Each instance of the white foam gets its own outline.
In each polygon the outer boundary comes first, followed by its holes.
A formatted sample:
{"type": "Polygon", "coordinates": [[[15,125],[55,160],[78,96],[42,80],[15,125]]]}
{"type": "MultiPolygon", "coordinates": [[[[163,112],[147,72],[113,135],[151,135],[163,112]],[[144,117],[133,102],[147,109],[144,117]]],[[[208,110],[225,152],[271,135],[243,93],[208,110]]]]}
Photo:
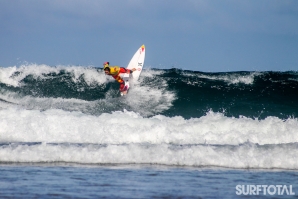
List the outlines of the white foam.
{"type": "Polygon", "coordinates": [[[91,86],[95,84],[102,84],[106,82],[107,78],[104,73],[99,73],[96,69],[91,67],[75,66],[61,66],[63,65],[53,67],[46,65],[30,64],[26,64],[19,67],[13,66],[15,67],[8,67],[6,68],[0,67],[0,78],[1,82],[15,87],[20,86],[21,82],[26,76],[31,75],[37,78],[43,79],[52,78],[44,76],[47,74],[54,73],[58,74],[59,72],[63,70],[72,74],[72,78],[73,82],[77,82],[81,76],[84,76],[84,79],[88,86],[91,86]]]}
{"type": "Polygon", "coordinates": [[[139,82],[135,82],[131,87],[129,91],[129,95],[125,96],[125,104],[129,105],[131,110],[135,112],[141,113],[141,115],[146,116],[150,116],[168,109],[172,106],[172,103],[176,98],[175,92],[169,91],[167,82],[164,79],[155,77],[152,81],[145,83],[139,83],[145,81],[144,79],[147,77],[152,77],[162,72],[149,70],[144,70],[141,77],[139,82]]]}
{"type": "Polygon", "coordinates": [[[284,121],[275,117],[268,117],[263,120],[252,119],[243,117],[241,118],[229,118],[220,113],[209,112],[207,115],[200,118],[185,119],[181,117],[168,117],[160,115],[152,117],[146,118],[134,112],[115,112],[111,114],[105,113],[98,116],[86,115],[79,112],[70,112],[59,110],[51,110],[43,111],[11,108],[0,110],[0,142],[59,142],[82,143],[112,144],[135,143],[144,143],[159,144],[163,143],[186,144],[210,144],[235,145],[243,143],[248,140],[253,143],[262,144],[277,144],[298,142],[297,132],[298,126],[298,119],[290,118],[284,121]]]}
{"type": "Polygon", "coordinates": [[[34,162],[38,163],[43,162],[62,162],[88,164],[157,164],[181,166],[214,166],[236,168],[263,168],[298,169],[298,162],[296,161],[298,157],[297,146],[282,145],[268,146],[260,146],[249,144],[232,147],[226,146],[221,146],[199,145],[187,146],[164,144],[155,145],[149,144],[134,144],[112,145],[98,145],[88,144],[84,145],[78,144],[51,144],[44,143],[40,144],[16,144],[4,145],[0,147],[0,162],[34,162]]]}
{"type": "Polygon", "coordinates": [[[0,82],[5,84],[15,86],[15,87],[18,86],[19,82],[15,80],[12,76],[17,70],[17,68],[15,65],[14,67],[10,67],[4,68],[5,67],[0,67],[0,82]]]}
{"type": "Polygon", "coordinates": [[[257,72],[252,72],[254,73],[251,73],[247,75],[236,74],[232,74],[224,75],[218,78],[220,80],[222,80],[228,83],[229,84],[236,84],[240,83],[247,84],[253,84],[255,76],[257,76],[261,74],[257,72]]]}
{"type": "Polygon", "coordinates": [[[257,120],[246,118],[230,118],[218,113],[209,112],[206,116],[199,118],[185,119],[181,117],[168,117],[160,115],[146,118],[135,112],[123,111],[109,114],[105,113],[98,116],[86,115],[80,112],[70,112],[59,110],[51,110],[43,111],[11,108],[0,110],[0,144],[0,162],[57,162],[96,163],[131,163],[144,164],[142,163],[173,165],[204,166],[217,166],[239,168],[275,168],[298,169],[297,161],[298,156],[297,147],[298,139],[297,135],[298,121],[295,117],[285,120],[281,120],[275,117],[268,117],[263,120],[257,120]]]}
{"type": "MultiPolygon", "coordinates": [[[[221,75],[216,75],[216,76],[205,74],[198,74],[183,72],[183,75],[188,76],[196,76],[200,78],[215,80],[219,80],[224,81],[229,84],[236,84],[241,83],[249,85],[249,84],[253,84],[255,77],[261,75],[261,73],[257,72],[253,72],[245,75],[237,73],[225,73],[221,75]]],[[[189,84],[193,84],[191,81],[189,84]]]]}

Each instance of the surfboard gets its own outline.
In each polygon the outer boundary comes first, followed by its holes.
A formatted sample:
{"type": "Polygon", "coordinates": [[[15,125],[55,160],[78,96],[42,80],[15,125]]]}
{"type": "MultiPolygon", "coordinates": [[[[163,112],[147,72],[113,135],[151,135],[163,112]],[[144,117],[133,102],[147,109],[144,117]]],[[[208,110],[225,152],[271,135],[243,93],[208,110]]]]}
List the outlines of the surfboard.
{"type": "Polygon", "coordinates": [[[125,91],[123,91],[121,92],[121,96],[126,95],[130,87],[130,83],[131,85],[138,80],[143,68],[145,57],[145,45],[142,45],[136,52],[133,56],[128,65],[126,69],[127,69],[131,70],[135,68],[136,70],[131,74],[124,74],[123,79],[125,82],[125,91]]]}

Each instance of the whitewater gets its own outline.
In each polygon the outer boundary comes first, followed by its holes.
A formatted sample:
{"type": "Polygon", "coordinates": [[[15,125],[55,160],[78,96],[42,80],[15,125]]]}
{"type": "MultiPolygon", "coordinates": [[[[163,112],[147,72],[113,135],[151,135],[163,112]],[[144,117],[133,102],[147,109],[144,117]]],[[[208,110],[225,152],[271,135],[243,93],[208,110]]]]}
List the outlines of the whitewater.
{"type": "Polygon", "coordinates": [[[240,169],[252,168],[257,169],[298,169],[298,124],[297,115],[298,111],[297,98],[298,73],[294,71],[282,72],[249,72],[207,73],[177,69],[144,69],[139,81],[133,85],[127,96],[120,97],[118,89],[119,85],[110,77],[105,75],[100,68],[88,66],[52,66],[32,64],[28,64],[17,67],[0,68],[0,163],[5,164],[28,163],[67,163],[100,165],[111,164],[148,164],[174,166],[235,168],[240,169]]]}

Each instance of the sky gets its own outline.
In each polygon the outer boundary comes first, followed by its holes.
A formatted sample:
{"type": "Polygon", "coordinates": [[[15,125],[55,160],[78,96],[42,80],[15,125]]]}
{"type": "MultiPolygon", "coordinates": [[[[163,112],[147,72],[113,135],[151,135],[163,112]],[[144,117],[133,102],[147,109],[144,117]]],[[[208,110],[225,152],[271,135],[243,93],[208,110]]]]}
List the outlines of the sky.
{"type": "Polygon", "coordinates": [[[145,68],[152,68],[167,69],[172,68],[208,72],[243,71],[279,71],[298,70],[298,0],[139,0],[12,0],[0,0],[0,67],[20,66],[26,63],[44,64],[52,66],[61,65],[76,65],[102,67],[102,62],[109,61],[111,65],[127,66],[132,56],[141,45],[145,43],[146,49],[145,68]]]}

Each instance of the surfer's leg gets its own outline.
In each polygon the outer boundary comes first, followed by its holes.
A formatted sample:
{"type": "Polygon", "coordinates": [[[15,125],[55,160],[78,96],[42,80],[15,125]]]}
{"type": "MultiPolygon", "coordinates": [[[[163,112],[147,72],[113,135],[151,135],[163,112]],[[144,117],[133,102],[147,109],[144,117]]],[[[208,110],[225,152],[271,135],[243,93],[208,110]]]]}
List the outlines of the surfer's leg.
{"type": "Polygon", "coordinates": [[[124,83],[120,84],[120,92],[127,91],[129,87],[128,83],[127,85],[126,82],[122,82],[124,83]]]}
{"type": "Polygon", "coordinates": [[[120,91],[124,91],[125,84],[123,83],[125,82],[121,83],[120,84],[120,91]]]}
{"type": "Polygon", "coordinates": [[[112,77],[115,79],[118,83],[119,81],[120,87],[121,88],[119,88],[121,92],[124,91],[126,91],[128,88],[125,84],[124,80],[119,76],[119,74],[112,77]]]}

